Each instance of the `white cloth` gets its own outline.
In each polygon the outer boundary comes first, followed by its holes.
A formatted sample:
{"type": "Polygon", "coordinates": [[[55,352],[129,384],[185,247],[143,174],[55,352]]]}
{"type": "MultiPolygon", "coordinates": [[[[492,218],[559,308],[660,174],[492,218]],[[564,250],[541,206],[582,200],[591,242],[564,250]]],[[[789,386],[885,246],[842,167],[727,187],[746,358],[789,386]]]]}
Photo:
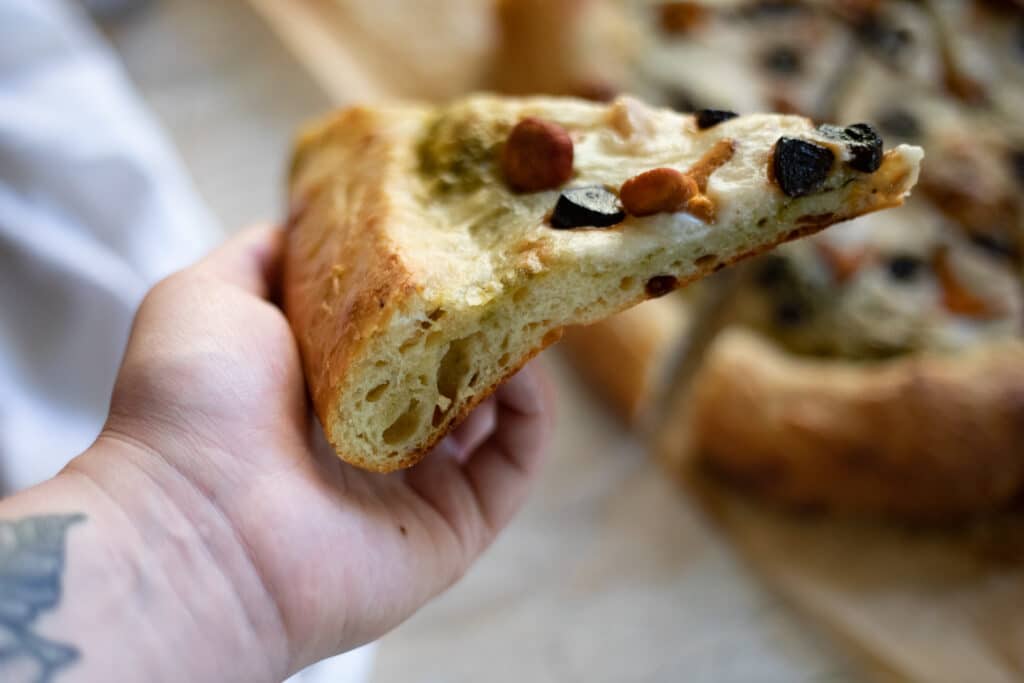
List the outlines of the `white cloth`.
{"type": "Polygon", "coordinates": [[[131,91],[117,63],[76,7],[53,0],[0,0],[0,353],[0,480],[8,493],[51,477],[70,458],[90,445],[105,417],[110,390],[136,306],[151,283],[201,256],[218,238],[217,230],[166,143],[131,91]]]}
{"type": "MultiPolygon", "coordinates": [[[[89,446],[105,419],[110,393],[136,307],[152,283],[204,255],[222,234],[195,192],[174,153],[133,92],[114,56],[76,5],[58,0],[0,0],[0,493],[11,493],[53,476],[69,459],[89,446]]],[[[365,649],[328,661],[295,677],[303,683],[357,683],[368,679],[373,649],[365,649]]]]}

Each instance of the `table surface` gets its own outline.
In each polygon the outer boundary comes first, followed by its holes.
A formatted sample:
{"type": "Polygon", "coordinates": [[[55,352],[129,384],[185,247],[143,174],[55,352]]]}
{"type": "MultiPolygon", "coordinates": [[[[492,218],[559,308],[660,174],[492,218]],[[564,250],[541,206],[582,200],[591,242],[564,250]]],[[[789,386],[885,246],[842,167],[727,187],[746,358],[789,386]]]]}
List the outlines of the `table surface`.
{"type": "MultiPolygon", "coordinates": [[[[641,444],[596,403],[554,352],[544,358],[560,384],[559,429],[551,460],[526,509],[464,580],[381,642],[374,683],[501,681],[646,681],[777,682],[863,680],[864,671],[812,628],[747,568],[699,507],[669,482],[646,456],[641,444]]],[[[292,133],[299,123],[329,107],[327,99],[246,3],[232,1],[164,0],[104,27],[135,83],[176,144],[201,193],[227,229],[281,216],[284,166],[292,133]]]]}

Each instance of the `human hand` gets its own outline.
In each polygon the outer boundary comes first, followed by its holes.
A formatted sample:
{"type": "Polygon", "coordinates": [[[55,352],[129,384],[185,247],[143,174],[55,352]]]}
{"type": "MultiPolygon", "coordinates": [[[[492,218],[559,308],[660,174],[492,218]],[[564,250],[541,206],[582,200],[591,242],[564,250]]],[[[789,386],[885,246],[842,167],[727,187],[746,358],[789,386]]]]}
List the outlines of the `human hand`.
{"type": "Polygon", "coordinates": [[[157,285],[140,308],[113,395],[110,418],[94,449],[69,465],[68,474],[83,476],[105,491],[137,526],[171,527],[178,543],[200,545],[188,551],[190,570],[223,573],[229,596],[206,596],[221,605],[212,623],[198,619],[199,636],[213,638],[202,629],[237,629],[252,636],[274,678],[383,635],[460,577],[519,508],[542,461],[552,422],[552,392],[539,367],[528,367],[501,388],[416,468],[388,475],[367,473],[344,464],[326,445],[309,408],[297,347],[285,317],[269,300],[283,240],[280,231],[261,227],[234,238],[205,260],[157,285]]]}

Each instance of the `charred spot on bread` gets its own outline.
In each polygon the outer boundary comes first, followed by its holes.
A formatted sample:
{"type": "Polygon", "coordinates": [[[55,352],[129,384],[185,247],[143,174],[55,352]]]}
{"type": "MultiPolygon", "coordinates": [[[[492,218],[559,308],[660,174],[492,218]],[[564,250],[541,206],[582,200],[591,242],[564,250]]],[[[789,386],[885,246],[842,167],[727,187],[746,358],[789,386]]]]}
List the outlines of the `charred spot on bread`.
{"type": "Polygon", "coordinates": [[[651,278],[645,283],[645,291],[649,298],[656,298],[665,296],[676,288],[679,280],[673,275],[659,275],[651,278]]]}
{"type": "Polygon", "coordinates": [[[695,119],[698,129],[703,130],[713,127],[723,122],[737,117],[738,113],[727,110],[704,108],[696,112],[695,119]]]}
{"type": "Polygon", "coordinates": [[[626,214],[618,197],[606,188],[599,186],[589,186],[565,190],[560,194],[550,218],[550,226],[556,229],[569,229],[585,227],[606,228],[624,221],[626,214]]]}
{"type": "Polygon", "coordinates": [[[816,192],[822,188],[834,165],[835,156],[831,149],[822,145],[798,138],[783,136],[775,144],[771,162],[772,166],[770,176],[774,178],[783,193],[790,197],[801,197],[816,192]]]}

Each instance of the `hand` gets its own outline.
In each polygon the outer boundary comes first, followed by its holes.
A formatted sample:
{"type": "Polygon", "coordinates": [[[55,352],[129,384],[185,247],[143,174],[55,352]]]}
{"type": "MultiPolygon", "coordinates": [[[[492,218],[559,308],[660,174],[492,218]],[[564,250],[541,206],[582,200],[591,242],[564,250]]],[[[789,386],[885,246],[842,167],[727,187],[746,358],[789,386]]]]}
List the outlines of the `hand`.
{"type": "Polygon", "coordinates": [[[278,229],[253,229],[230,241],[204,261],[156,285],[140,308],[113,396],[109,421],[94,450],[69,465],[69,473],[83,476],[108,493],[135,523],[177,528],[183,543],[200,543],[212,566],[198,570],[222,572],[234,594],[222,602],[223,622],[199,628],[249,630],[260,648],[282,662],[278,676],[383,635],[460,577],[519,508],[540,465],[552,422],[552,391],[537,367],[527,367],[480,407],[417,468],[389,475],[371,474],[343,464],[326,445],[309,407],[297,348],[285,317],[269,300],[283,238],[278,229]],[[169,521],[180,514],[180,529],[169,521]]]}

